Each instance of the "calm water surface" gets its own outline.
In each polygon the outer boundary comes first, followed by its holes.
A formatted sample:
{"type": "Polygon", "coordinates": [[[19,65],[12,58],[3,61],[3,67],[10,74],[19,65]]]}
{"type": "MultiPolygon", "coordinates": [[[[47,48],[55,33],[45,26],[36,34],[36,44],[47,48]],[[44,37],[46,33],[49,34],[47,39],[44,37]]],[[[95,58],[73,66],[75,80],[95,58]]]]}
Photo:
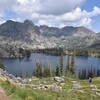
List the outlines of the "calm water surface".
{"type": "MultiPolygon", "coordinates": [[[[29,59],[26,58],[22,59],[4,59],[0,61],[5,65],[8,72],[15,75],[21,75],[21,73],[25,73],[26,72],[31,75],[35,67],[37,62],[41,62],[43,65],[48,66],[50,64],[53,66],[51,67],[56,67],[58,64],[59,66],[60,56],[54,56],[38,53],[33,53],[29,59]]],[[[99,58],[91,57],[76,57],[75,60],[75,71],[77,76],[79,72],[83,70],[81,69],[91,70],[91,67],[97,71],[98,70],[100,70],[100,60],[99,58]]],[[[64,66],[68,65],[67,64],[67,56],[68,55],[64,56],[64,66]]]]}

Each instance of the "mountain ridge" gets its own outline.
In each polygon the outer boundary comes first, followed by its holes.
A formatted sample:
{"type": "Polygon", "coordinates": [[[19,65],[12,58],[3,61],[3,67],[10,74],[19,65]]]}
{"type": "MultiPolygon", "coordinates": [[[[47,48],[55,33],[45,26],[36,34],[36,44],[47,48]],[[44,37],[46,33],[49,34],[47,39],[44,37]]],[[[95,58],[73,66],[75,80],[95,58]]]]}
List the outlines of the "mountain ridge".
{"type": "Polygon", "coordinates": [[[6,35],[7,33],[8,35],[9,31],[13,33],[14,32],[16,33],[17,31],[18,36],[20,31],[20,34],[24,34],[28,32],[29,33],[35,33],[39,35],[42,35],[48,37],[56,36],[54,37],[69,36],[82,36],[83,34],[83,38],[85,36],[87,36],[87,34],[92,34],[96,33],[91,30],[85,27],[81,26],[80,27],[66,26],[61,28],[55,27],[49,27],[45,25],[38,26],[34,25],[32,21],[30,20],[25,20],[24,22],[20,22],[9,20],[4,23],[0,25],[0,35],[5,35],[1,33],[5,33],[3,32],[7,31],[6,35]]]}
{"type": "Polygon", "coordinates": [[[4,23],[0,25],[0,55],[5,54],[6,54],[5,57],[10,55],[11,51],[12,51],[14,55],[20,55],[19,52],[19,48],[29,49],[34,50],[38,49],[53,48],[62,48],[66,49],[87,48],[93,46],[95,47],[95,45],[98,46],[97,43],[99,44],[100,42],[100,33],[98,33],[98,34],[87,28],[81,26],[81,27],[66,26],[66,27],[61,28],[53,27],[49,27],[45,25],[39,26],[35,25],[32,21],[28,20],[26,20],[23,22],[18,22],[10,20],[9,20],[4,23]]]}

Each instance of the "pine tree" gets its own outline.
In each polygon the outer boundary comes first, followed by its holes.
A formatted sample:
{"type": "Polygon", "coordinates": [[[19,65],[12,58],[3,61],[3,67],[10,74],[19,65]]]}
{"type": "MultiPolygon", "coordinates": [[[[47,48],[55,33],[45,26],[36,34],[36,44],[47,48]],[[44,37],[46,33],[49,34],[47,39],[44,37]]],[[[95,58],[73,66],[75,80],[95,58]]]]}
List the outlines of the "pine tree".
{"type": "Polygon", "coordinates": [[[42,64],[38,63],[36,63],[36,76],[40,78],[42,77],[42,64]]]}
{"type": "Polygon", "coordinates": [[[74,66],[75,68],[75,50],[73,50],[73,56],[72,54],[71,59],[69,67],[70,72],[73,74],[75,73],[74,69],[75,71],[74,66]]]}
{"type": "Polygon", "coordinates": [[[61,52],[60,61],[60,75],[64,74],[63,73],[64,63],[63,52],[61,52]]]}
{"type": "Polygon", "coordinates": [[[56,76],[60,76],[60,71],[58,66],[56,66],[56,74],[55,72],[56,76]]]}
{"type": "Polygon", "coordinates": [[[52,71],[51,64],[49,64],[49,72],[51,78],[52,76],[52,71]]]}

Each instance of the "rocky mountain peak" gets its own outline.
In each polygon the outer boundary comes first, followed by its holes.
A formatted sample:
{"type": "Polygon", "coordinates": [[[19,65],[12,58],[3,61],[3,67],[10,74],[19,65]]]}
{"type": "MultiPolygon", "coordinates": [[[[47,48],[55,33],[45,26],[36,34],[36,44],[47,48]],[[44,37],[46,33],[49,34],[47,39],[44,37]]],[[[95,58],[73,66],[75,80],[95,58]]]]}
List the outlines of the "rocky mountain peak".
{"type": "Polygon", "coordinates": [[[70,26],[66,26],[61,29],[74,29],[76,27],[70,26]]]}
{"type": "Polygon", "coordinates": [[[32,21],[27,19],[27,20],[24,21],[25,26],[26,25],[29,25],[34,26],[34,25],[32,21]]]}
{"type": "Polygon", "coordinates": [[[7,20],[6,23],[14,23],[16,21],[11,20],[7,20]]]}
{"type": "Polygon", "coordinates": [[[11,21],[13,20],[9,20],[4,23],[0,25],[0,36],[5,36],[3,37],[11,38],[13,40],[24,40],[24,41],[28,40],[26,41],[30,40],[31,34],[35,35],[33,34],[39,34],[39,32],[35,26],[34,26],[33,22],[29,20],[25,20],[23,23],[19,22],[11,21]]]}
{"type": "Polygon", "coordinates": [[[56,37],[67,36],[75,36],[84,37],[89,35],[89,36],[94,34],[94,32],[89,29],[82,26],[83,27],[76,27],[70,26],[66,26],[62,28],[52,27],[44,26],[40,26],[40,30],[41,34],[47,37],[52,37],[52,36],[56,37]]]}
{"type": "Polygon", "coordinates": [[[96,41],[100,40],[99,37],[100,37],[99,34],[97,36],[96,33],[87,28],[83,27],[76,27],[70,26],[66,26],[62,28],[54,27],[50,27],[45,25],[39,26],[34,25],[34,23],[30,20],[26,20],[23,22],[18,22],[10,20],[8,20],[8,21],[4,23],[1,25],[0,26],[0,37],[2,41],[2,37],[7,38],[5,39],[9,39],[13,41],[18,41],[30,44],[34,44],[36,48],[38,46],[46,47],[50,47],[54,46],[53,47],[57,46],[61,47],[60,46],[67,48],[80,47],[85,47],[92,44],[96,39],[96,41]]]}

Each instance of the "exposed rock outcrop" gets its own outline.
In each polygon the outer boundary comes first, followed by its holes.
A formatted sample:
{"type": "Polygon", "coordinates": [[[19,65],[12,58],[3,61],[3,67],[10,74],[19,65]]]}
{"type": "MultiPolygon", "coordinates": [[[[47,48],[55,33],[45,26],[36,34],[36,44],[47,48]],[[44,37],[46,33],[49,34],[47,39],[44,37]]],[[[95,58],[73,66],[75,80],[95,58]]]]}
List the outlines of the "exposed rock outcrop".
{"type": "Polygon", "coordinates": [[[34,25],[32,21],[28,20],[26,20],[23,22],[18,22],[10,20],[8,20],[8,21],[0,25],[0,57],[5,58],[19,58],[24,56],[23,54],[19,52],[19,48],[24,48],[26,51],[27,49],[30,50],[42,49],[49,48],[62,48],[66,49],[81,48],[85,48],[93,46],[100,44],[99,35],[100,33],[97,34],[89,29],[88,29],[84,27],[76,27],[68,26],[61,28],[54,27],[42,26],[38,26],[34,25]]]}

